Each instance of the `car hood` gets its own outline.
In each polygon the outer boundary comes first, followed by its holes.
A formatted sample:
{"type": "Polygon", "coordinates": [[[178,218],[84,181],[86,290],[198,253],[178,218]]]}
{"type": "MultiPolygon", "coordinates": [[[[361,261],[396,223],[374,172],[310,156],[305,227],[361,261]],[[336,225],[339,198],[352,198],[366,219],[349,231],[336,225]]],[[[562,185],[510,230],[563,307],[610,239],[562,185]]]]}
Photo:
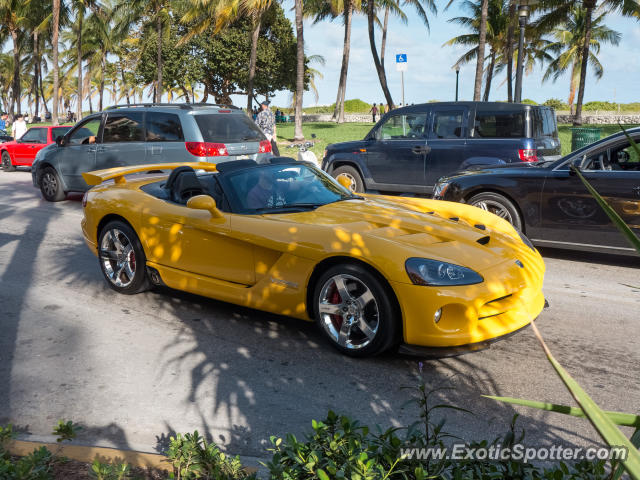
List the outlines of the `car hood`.
{"type": "Polygon", "coordinates": [[[357,149],[362,148],[369,142],[365,140],[358,140],[354,141],[343,142],[332,144],[330,144],[325,148],[329,151],[349,151],[357,149]]]}
{"type": "Polygon", "coordinates": [[[296,250],[303,256],[315,257],[320,253],[345,254],[367,258],[398,258],[397,253],[401,253],[403,258],[418,257],[441,260],[466,266],[480,272],[507,260],[514,261],[520,253],[527,256],[535,252],[523,243],[518,234],[508,222],[474,207],[457,203],[420,199],[400,199],[393,197],[367,195],[365,200],[347,200],[326,205],[309,212],[263,215],[270,221],[291,224],[289,228],[274,228],[268,230],[276,235],[280,232],[282,242],[296,246],[296,250]],[[391,254],[390,248],[397,249],[391,254]]]}

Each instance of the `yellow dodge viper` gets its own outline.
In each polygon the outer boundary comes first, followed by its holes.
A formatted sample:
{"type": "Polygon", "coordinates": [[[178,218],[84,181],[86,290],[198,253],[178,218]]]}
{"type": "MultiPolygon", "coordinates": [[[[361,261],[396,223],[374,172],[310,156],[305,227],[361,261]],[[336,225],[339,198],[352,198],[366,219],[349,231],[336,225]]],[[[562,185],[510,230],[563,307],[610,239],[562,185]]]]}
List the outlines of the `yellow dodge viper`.
{"type": "Polygon", "coordinates": [[[97,257],[108,286],[124,294],[134,294],[157,284],[265,311],[317,322],[329,342],[343,353],[354,356],[369,356],[397,346],[405,353],[448,355],[478,349],[529,324],[545,306],[542,288],[545,267],[542,258],[525,236],[519,233],[505,220],[470,205],[423,199],[356,194],[309,163],[275,157],[265,164],[244,160],[221,163],[166,164],[116,168],[82,174],[87,183],[95,186],[84,195],[82,229],[87,244],[97,257]],[[170,169],[170,174],[144,172],[170,169]]]}

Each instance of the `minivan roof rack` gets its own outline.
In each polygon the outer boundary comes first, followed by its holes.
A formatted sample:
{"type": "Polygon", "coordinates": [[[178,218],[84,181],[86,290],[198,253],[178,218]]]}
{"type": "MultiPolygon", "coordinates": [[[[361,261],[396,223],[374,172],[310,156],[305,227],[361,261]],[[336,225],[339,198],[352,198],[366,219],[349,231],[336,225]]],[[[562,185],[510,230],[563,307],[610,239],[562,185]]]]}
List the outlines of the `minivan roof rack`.
{"type": "Polygon", "coordinates": [[[232,105],[219,104],[203,103],[156,103],[151,102],[147,103],[143,103],[121,104],[110,106],[103,110],[110,110],[122,108],[149,107],[154,107],[158,106],[163,107],[170,107],[179,108],[185,110],[193,110],[200,107],[215,107],[232,109],[239,110],[239,107],[232,105]]]}

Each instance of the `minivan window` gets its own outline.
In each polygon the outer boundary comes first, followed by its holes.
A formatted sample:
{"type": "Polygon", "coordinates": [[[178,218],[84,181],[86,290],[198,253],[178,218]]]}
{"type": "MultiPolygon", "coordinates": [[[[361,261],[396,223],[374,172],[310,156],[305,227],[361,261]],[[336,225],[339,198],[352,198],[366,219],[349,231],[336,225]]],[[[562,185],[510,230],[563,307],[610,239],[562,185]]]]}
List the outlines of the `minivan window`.
{"type": "Polygon", "coordinates": [[[397,140],[417,138],[425,138],[425,134],[426,114],[412,114],[395,115],[391,116],[381,125],[380,130],[379,138],[383,140],[397,140]]]}
{"type": "Polygon", "coordinates": [[[230,143],[253,142],[259,142],[267,139],[257,125],[245,114],[236,114],[222,113],[220,114],[208,114],[194,115],[194,117],[203,137],[203,141],[208,142],[230,143]]]}
{"type": "Polygon", "coordinates": [[[126,142],[140,142],[144,141],[144,134],[142,122],[143,116],[142,112],[132,112],[128,113],[109,113],[105,125],[103,135],[103,143],[126,142]]]}
{"type": "Polygon", "coordinates": [[[184,138],[179,116],[174,114],[159,112],[147,112],[145,120],[146,136],[147,141],[152,142],[175,142],[184,141],[184,138]]]}
{"type": "Polygon", "coordinates": [[[443,139],[451,139],[462,138],[463,134],[463,126],[464,110],[447,110],[445,111],[435,111],[433,117],[433,126],[432,131],[434,138],[443,139]]]}
{"type": "Polygon", "coordinates": [[[475,138],[520,138],[525,137],[525,111],[515,112],[491,111],[477,111],[475,117],[473,136],[475,138]]]}
{"type": "Polygon", "coordinates": [[[101,118],[99,116],[98,118],[94,118],[82,124],[75,130],[71,134],[67,142],[70,145],[76,145],[96,143],[96,137],[97,137],[101,122],[101,118]]]}

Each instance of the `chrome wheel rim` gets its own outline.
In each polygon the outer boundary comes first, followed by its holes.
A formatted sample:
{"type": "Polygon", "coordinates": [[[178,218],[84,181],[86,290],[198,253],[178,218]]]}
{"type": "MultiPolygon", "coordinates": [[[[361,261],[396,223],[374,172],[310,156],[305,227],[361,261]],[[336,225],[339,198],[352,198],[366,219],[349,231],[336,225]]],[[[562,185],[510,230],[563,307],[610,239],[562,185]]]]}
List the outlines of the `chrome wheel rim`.
{"type": "Polygon", "coordinates": [[[357,183],[355,177],[352,175],[348,173],[342,173],[337,176],[342,176],[346,177],[349,181],[350,183],[349,187],[352,191],[356,191],[357,187],[357,183]]]}
{"type": "Polygon", "coordinates": [[[372,292],[362,281],[355,277],[347,274],[340,274],[332,277],[325,282],[320,292],[318,303],[320,322],[325,331],[334,342],[341,347],[354,350],[366,347],[373,341],[377,334],[380,323],[380,315],[378,305],[372,292]]]}
{"type": "Polygon", "coordinates": [[[136,258],[132,243],[128,237],[120,229],[112,228],[103,236],[100,248],[100,258],[105,275],[110,282],[115,286],[123,288],[129,286],[133,281],[136,271],[136,258]]]}
{"type": "Polygon", "coordinates": [[[472,204],[472,205],[484,210],[492,213],[506,220],[513,225],[513,220],[512,216],[506,207],[499,202],[491,200],[481,200],[472,204]]]}
{"type": "Polygon", "coordinates": [[[50,197],[54,196],[57,190],[57,180],[53,174],[49,172],[45,172],[42,178],[42,188],[46,196],[50,197]]]}

